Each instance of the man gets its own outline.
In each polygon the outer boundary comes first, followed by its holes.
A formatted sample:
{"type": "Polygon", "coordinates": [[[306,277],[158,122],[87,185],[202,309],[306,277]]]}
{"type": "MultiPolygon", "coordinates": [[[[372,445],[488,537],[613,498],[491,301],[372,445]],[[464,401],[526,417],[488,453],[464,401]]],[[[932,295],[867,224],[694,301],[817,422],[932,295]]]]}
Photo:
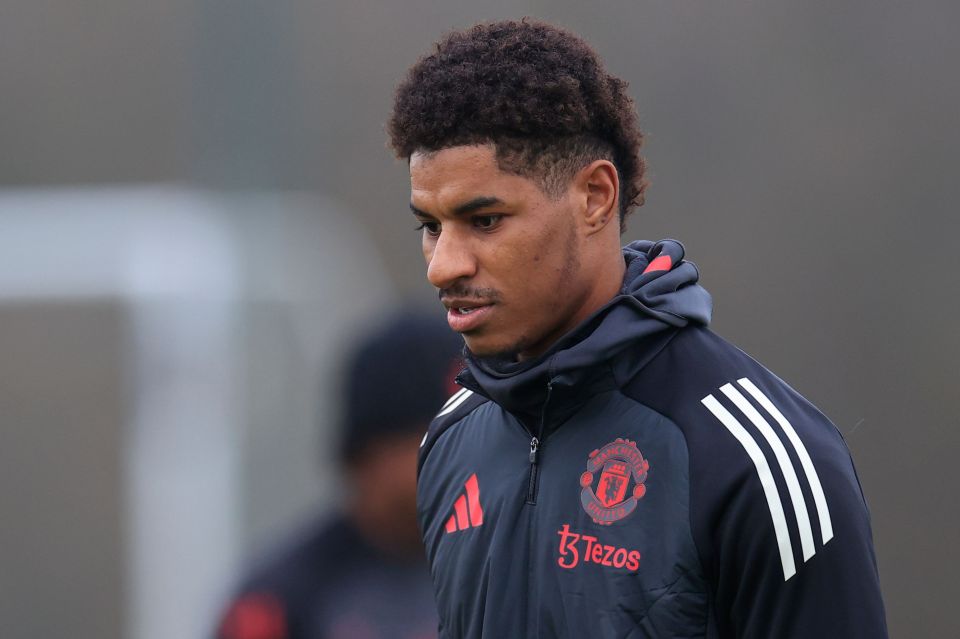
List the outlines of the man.
{"type": "Polygon", "coordinates": [[[346,415],[342,450],[347,495],[345,512],[309,528],[298,540],[280,549],[247,579],[228,607],[217,632],[218,639],[428,639],[436,636],[436,614],[416,520],[414,464],[424,428],[453,386],[453,375],[459,368],[461,341],[438,320],[403,312],[366,337],[352,356],[346,374],[346,415]]]}
{"type": "Polygon", "coordinates": [[[574,34],[535,21],[489,23],[451,34],[416,64],[398,87],[388,132],[397,155],[409,160],[412,211],[420,223],[428,280],[438,289],[450,325],[467,342],[466,368],[457,379],[464,389],[450,398],[429,427],[419,458],[418,511],[439,608],[442,637],[536,637],[875,638],[887,636],[867,511],[845,442],[826,417],[778,378],[708,329],[712,302],[676,241],[638,242],[619,248],[626,215],[643,201],[645,183],[635,111],[624,82],[608,74],[591,48],[574,34]]]}

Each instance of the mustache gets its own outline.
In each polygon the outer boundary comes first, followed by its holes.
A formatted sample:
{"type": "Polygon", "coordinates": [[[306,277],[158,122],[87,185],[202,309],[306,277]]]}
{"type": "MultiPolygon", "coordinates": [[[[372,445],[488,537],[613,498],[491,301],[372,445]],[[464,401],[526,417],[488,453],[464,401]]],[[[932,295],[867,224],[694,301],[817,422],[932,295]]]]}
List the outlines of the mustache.
{"type": "Polygon", "coordinates": [[[441,302],[447,298],[466,299],[475,301],[490,302],[498,302],[501,297],[498,290],[491,288],[476,288],[467,286],[463,284],[458,284],[447,288],[439,289],[438,296],[441,302]]]}

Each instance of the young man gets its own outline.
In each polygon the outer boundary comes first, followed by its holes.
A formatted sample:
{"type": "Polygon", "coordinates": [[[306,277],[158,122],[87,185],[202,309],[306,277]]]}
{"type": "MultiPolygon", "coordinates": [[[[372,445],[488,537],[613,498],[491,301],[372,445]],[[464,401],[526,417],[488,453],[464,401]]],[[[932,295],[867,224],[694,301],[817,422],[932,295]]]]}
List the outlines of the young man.
{"type": "Polygon", "coordinates": [[[635,242],[620,250],[624,218],[644,199],[644,164],[638,153],[642,138],[624,82],[607,74],[592,49],[576,36],[548,25],[528,21],[487,24],[449,35],[415,65],[398,88],[388,132],[398,156],[409,159],[412,210],[421,225],[428,280],[438,289],[451,328],[462,334],[467,346],[467,367],[457,379],[464,388],[441,408],[420,449],[417,508],[438,601],[442,637],[536,637],[876,638],[887,636],[867,510],[846,445],[832,423],[785,383],[707,328],[712,303],[678,242],[635,242]]]}

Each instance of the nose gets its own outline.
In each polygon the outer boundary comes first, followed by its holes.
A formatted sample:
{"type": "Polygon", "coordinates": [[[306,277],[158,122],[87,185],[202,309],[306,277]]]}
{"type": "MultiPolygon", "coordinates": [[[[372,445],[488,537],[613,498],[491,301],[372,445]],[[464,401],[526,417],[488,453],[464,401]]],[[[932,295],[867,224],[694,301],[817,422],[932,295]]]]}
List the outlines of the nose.
{"type": "Polygon", "coordinates": [[[444,231],[440,235],[427,255],[427,279],[435,287],[441,289],[448,288],[460,279],[469,278],[475,275],[477,265],[475,257],[469,249],[466,242],[459,240],[454,232],[444,231]]]}

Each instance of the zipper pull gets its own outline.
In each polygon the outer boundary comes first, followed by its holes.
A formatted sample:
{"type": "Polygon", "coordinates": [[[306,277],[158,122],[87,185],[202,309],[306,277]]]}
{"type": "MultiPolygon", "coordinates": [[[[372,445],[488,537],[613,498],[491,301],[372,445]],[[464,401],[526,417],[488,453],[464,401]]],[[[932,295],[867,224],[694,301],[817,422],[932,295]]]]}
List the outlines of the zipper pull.
{"type": "Polygon", "coordinates": [[[537,463],[539,444],[540,444],[539,440],[535,437],[533,437],[530,442],[530,448],[529,459],[531,464],[535,464],[537,463]]]}

